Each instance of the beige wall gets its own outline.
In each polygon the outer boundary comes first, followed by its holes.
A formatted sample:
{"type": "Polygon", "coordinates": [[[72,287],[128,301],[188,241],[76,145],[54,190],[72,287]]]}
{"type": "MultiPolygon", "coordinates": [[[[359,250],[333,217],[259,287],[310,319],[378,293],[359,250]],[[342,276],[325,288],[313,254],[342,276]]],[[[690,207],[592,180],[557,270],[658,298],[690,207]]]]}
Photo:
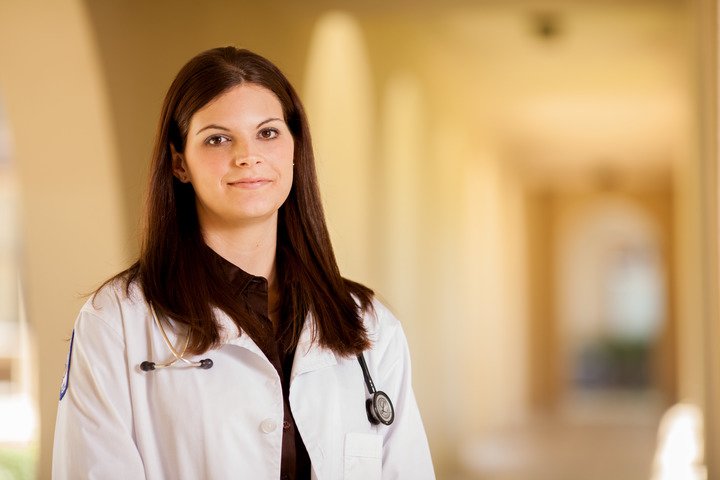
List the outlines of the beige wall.
{"type": "Polygon", "coordinates": [[[317,168],[325,212],[338,263],[345,275],[363,283],[371,282],[370,242],[374,234],[370,221],[371,214],[368,207],[377,178],[371,171],[374,134],[374,93],[372,89],[372,73],[360,25],[352,16],[341,12],[328,12],[319,17],[310,39],[302,96],[313,135],[317,168]]]}
{"type": "Polygon", "coordinates": [[[704,347],[703,352],[705,356],[702,368],[704,379],[705,430],[706,448],[705,454],[710,479],[720,477],[720,392],[720,351],[717,347],[717,340],[720,336],[719,272],[720,268],[718,217],[720,210],[720,171],[718,167],[720,139],[718,135],[718,119],[720,115],[719,75],[720,61],[718,44],[720,40],[719,17],[720,13],[717,0],[696,0],[692,3],[694,11],[694,27],[698,68],[699,94],[695,99],[698,108],[697,133],[699,140],[698,156],[701,160],[697,173],[699,177],[695,186],[701,193],[701,207],[704,213],[702,221],[703,234],[702,243],[703,259],[706,264],[704,305],[706,309],[703,328],[704,347]]]}
{"type": "Polygon", "coordinates": [[[118,164],[105,84],[84,6],[78,1],[47,2],[10,0],[0,3],[0,92],[6,108],[14,147],[11,158],[17,164],[20,186],[20,216],[22,227],[22,280],[28,319],[38,353],[40,432],[40,478],[48,478],[56,407],[72,323],[83,300],[82,295],[91,291],[103,279],[119,269],[127,257],[124,245],[126,233],[122,218],[118,164]]]}

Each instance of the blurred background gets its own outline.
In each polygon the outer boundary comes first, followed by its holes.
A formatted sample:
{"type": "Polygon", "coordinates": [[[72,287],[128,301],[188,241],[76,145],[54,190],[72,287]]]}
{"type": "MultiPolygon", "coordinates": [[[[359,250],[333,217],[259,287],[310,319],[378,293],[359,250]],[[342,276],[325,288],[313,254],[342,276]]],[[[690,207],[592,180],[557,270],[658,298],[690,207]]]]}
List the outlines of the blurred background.
{"type": "Polygon", "coordinates": [[[0,5],[0,479],[49,478],[54,420],[71,328],[84,295],[131,262],[138,252],[138,229],[151,147],[163,95],[179,68],[197,52],[230,44],[255,50],[277,63],[300,92],[309,114],[328,221],[344,275],[372,286],[402,320],[411,346],[414,384],[440,480],[693,479],[720,478],[719,375],[717,285],[717,145],[716,6],[714,0],[609,0],[541,1],[440,0],[267,2],[166,0],[1,0],[0,5]]]}

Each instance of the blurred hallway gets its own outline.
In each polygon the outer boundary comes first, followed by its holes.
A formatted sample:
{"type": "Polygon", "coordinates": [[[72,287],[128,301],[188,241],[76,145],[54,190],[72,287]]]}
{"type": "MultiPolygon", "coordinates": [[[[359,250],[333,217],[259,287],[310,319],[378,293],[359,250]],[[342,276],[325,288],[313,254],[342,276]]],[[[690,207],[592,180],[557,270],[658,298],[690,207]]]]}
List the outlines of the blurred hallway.
{"type": "MultiPolygon", "coordinates": [[[[31,339],[24,349],[0,349],[0,394],[20,390],[35,402],[40,427],[21,446],[39,449],[38,478],[49,478],[53,425],[70,329],[84,294],[135,257],[146,170],[161,100],[176,69],[201,49],[230,44],[255,50],[276,62],[299,90],[310,118],[323,197],[336,253],[344,275],[372,286],[403,322],[412,351],[414,386],[429,437],[438,478],[454,480],[649,480],[661,415],[679,400],[697,405],[706,416],[708,462],[718,461],[716,354],[708,346],[717,329],[716,258],[716,50],[715,2],[710,0],[416,1],[344,3],[325,0],[263,4],[214,0],[206,2],[129,0],[125,2],[8,0],[0,4],[0,183],[12,177],[18,186],[0,208],[0,296],[21,300],[0,304],[0,328],[18,338],[23,330],[31,339]],[[17,367],[30,359],[37,365],[20,379],[17,367]]],[[[12,446],[0,430],[0,479],[4,447],[12,446]]]]}

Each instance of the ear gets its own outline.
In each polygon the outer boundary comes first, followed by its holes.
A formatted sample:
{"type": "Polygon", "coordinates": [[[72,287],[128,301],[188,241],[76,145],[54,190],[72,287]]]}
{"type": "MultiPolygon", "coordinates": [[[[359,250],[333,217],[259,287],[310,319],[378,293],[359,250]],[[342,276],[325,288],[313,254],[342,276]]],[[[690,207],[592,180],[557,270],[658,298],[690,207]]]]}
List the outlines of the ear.
{"type": "Polygon", "coordinates": [[[184,155],[177,152],[173,144],[170,144],[172,159],[172,167],[173,173],[176,178],[183,183],[188,183],[190,180],[189,172],[187,166],[184,155]]]}

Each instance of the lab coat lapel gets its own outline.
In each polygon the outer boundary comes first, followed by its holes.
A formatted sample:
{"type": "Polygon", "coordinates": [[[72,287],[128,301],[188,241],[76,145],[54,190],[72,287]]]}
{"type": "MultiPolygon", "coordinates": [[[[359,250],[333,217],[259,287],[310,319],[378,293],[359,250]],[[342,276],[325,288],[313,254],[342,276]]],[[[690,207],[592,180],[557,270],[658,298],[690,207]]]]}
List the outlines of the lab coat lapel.
{"type": "Polygon", "coordinates": [[[337,364],[337,359],[333,351],[320,346],[315,342],[312,341],[314,324],[312,317],[309,313],[305,320],[297,346],[293,362],[291,374],[291,383],[299,375],[337,364]]]}
{"type": "Polygon", "coordinates": [[[312,340],[314,323],[311,315],[307,315],[296,349],[291,373],[290,402],[295,419],[312,462],[312,480],[341,478],[341,465],[332,454],[332,446],[341,441],[337,436],[336,427],[340,422],[337,402],[328,402],[322,387],[322,377],[317,378],[313,375],[303,375],[311,372],[337,365],[338,361],[333,351],[322,347],[312,340]]]}
{"type": "MultiPolygon", "coordinates": [[[[337,364],[337,359],[333,351],[322,347],[312,341],[313,319],[309,313],[303,326],[294,357],[291,373],[291,384],[296,376],[337,364]]],[[[221,329],[224,343],[235,345],[244,348],[265,359],[265,355],[248,334],[239,335],[239,329],[226,313],[219,309],[215,309],[216,320],[221,329]]]]}
{"type": "Polygon", "coordinates": [[[265,355],[257,344],[246,334],[241,335],[237,326],[227,314],[220,309],[216,308],[214,310],[216,320],[221,331],[222,339],[222,343],[229,344],[244,348],[260,356],[261,358],[266,359],[265,355]]]}

